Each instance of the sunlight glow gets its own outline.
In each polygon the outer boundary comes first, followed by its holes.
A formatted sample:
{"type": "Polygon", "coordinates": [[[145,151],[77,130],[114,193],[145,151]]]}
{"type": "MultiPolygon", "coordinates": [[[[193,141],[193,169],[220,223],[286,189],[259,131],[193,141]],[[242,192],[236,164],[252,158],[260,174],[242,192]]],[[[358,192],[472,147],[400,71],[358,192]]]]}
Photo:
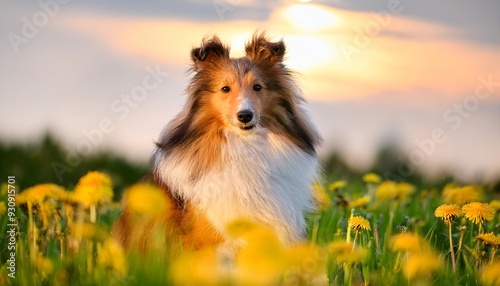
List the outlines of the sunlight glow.
{"type": "Polygon", "coordinates": [[[308,70],[321,68],[323,65],[323,68],[337,56],[338,52],[326,41],[320,37],[303,35],[291,35],[287,37],[288,57],[289,58],[286,62],[292,69],[301,71],[302,72],[308,70]]]}
{"type": "Polygon", "coordinates": [[[336,15],[331,12],[327,7],[323,7],[318,5],[310,4],[295,4],[285,9],[285,17],[301,30],[308,31],[315,31],[330,28],[338,23],[338,19],[336,15]]]}

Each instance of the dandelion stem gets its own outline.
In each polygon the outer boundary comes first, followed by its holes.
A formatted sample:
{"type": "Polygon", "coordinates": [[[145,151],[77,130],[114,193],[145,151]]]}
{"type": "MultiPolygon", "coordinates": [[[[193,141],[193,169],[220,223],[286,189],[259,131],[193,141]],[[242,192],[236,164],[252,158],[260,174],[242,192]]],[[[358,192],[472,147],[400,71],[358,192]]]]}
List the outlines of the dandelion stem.
{"type": "Polygon", "coordinates": [[[32,204],[33,203],[29,202],[27,203],[28,207],[28,215],[29,235],[31,238],[30,248],[30,252],[29,254],[31,262],[34,263],[35,261],[36,241],[36,236],[34,226],[32,210],[32,204]]]}
{"type": "Polygon", "coordinates": [[[354,250],[356,244],[356,240],[358,235],[358,231],[355,231],[355,234],[353,242],[352,250],[354,250]]]}
{"type": "Polygon", "coordinates": [[[314,221],[312,231],[311,237],[311,241],[313,244],[317,243],[318,232],[319,228],[319,224],[320,216],[318,215],[314,217],[314,221]]]}
{"type": "Polygon", "coordinates": [[[449,235],[450,251],[452,263],[452,267],[454,274],[456,270],[456,268],[455,253],[454,253],[452,237],[452,226],[451,222],[448,223],[449,229],[449,235]]]}
{"type": "MultiPolygon", "coordinates": [[[[351,239],[351,227],[350,223],[348,223],[347,232],[346,238],[346,242],[349,243],[351,239]]],[[[354,209],[351,209],[350,219],[351,218],[353,218],[354,214],[354,209]]]]}

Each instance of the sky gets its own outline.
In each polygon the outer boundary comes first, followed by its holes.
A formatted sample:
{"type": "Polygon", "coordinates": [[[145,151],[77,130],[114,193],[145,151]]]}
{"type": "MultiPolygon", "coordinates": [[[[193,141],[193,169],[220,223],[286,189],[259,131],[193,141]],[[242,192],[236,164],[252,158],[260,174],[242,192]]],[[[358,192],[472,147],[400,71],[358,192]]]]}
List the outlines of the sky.
{"type": "Polygon", "coordinates": [[[366,168],[373,162],[376,151],[385,143],[396,143],[415,167],[431,177],[444,167],[464,180],[483,182],[500,176],[500,30],[500,1],[438,0],[280,1],[246,0],[185,1],[135,0],[108,1],[54,0],[28,1],[4,0],[0,4],[0,136],[3,140],[23,142],[36,139],[48,130],[57,135],[73,155],[83,155],[107,148],[139,161],[147,161],[162,129],[181,109],[185,100],[184,90],[189,80],[190,50],[198,45],[204,37],[217,34],[231,46],[231,56],[242,57],[244,44],[256,30],[264,30],[275,39],[283,38],[287,45],[286,65],[297,72],[310,112],[324,139],[321,156],[337,150],[352,167],[366,168]]]}

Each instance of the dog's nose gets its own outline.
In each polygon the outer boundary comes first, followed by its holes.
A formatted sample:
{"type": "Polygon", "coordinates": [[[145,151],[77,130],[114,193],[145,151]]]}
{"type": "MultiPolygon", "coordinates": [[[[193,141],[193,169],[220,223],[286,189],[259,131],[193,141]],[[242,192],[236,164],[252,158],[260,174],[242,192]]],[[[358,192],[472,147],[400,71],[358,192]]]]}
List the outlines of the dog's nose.
{"type": "Polygon", "coordinates": [[[240,122],[243,123],[247,123],[251,121],[253,117],[253,111],[246,109],[241,111],[240,110],[237,114],[237,117],[240,122]]]}

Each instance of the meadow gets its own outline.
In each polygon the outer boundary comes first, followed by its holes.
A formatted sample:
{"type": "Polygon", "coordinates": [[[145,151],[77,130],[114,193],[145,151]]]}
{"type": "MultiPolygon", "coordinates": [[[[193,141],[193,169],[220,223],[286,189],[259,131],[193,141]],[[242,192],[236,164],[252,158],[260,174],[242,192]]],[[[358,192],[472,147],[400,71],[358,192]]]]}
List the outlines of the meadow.
{"type": "Polygon", "coordinates": [[[165,232],[158,230],[150,251],[145,254],[125,250],[111,238],[110,230],[123,204],[127,204],[137,220],[145,220],[168,210],[168,206],[155,186],[136,184],[125,187],[123,199],[119,202],[114,196],[116,189],[110,176],[103,172],[88,172],[69,188],[52,183],[40,184],[19,190],[14,179],[2,185],[0,195],[0,230],[2,234],[2,265],[0,269],[0,285],[500,285],[500,214],[500,201],[492,198],[490,191],[483,186],[448,183],[443,187],[417,186],[410,183],[384,180],[374,172],[347,180],[326,181],[312,185],[319,210],[308,215],[308,240],[298,245],[285,246],[280,243],[270,228],[243,219],[227,226],[232,237],[245,242],[232,262],[223,261],[215,248],[190,251],[166,243],[165,232]],[[16,206],[9,209],[9,192],[16,206]],[[15,240],[14,249],[8,242],[15,240]]]}

